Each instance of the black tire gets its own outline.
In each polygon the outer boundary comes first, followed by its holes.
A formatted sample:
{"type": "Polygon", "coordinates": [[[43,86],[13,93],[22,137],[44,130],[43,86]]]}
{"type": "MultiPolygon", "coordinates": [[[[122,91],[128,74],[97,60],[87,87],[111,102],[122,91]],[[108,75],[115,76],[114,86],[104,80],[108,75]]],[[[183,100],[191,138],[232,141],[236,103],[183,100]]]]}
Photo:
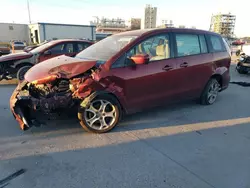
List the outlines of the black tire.
{"type": "Polygon", "coordinates": [[[238,69],[237,70],[239,74],[247,74],[249,72],[247,71],[242,67],[240,66],[236,68],[238,69]]]}
{"type": "Polygon", "coordinates": [[[218,79],[212,78],[211,78],[206,85],[201,95],[200,99],[200,103],[203,105],[211,105],[215,102],[219,92],[220,85],[217,80],[218,79]],[[210,100],[210,96],[211,98],[210,94],[212,85],[214,85],[214,84],[218,86],[219,87],[216,93],[215,99],[214,100],[210,100]]]}
{"type": "Polygon", "coordinates": [[[20,81],[24,80],[24,76],[26,73],[32,66],[24,66],[20,68],[17,73],[17,77],[18,81],[20,81]]]}
{"type": "MultiPolygon", "coordinates": [[[[108,132],[114,128],[118,124],[121,117],[122,112],[120,104],[117,100],[117,99],[107,94],[103,95],[102,95],[95,98],[89,103],[94,104],[101,100],[106,101],[113,105],[114,109],[116,115],[113,121],[108,127],[104,129],[99,129],[91,127],[85,118],[89,107],[85,108],[80,107],[78,111],[78,118],[82,127],[88,132],[97,133],[104,133],[108,132]]],[[[105,123],[106,121],[104,116],[99,114],[100,118],[104,118],[105,123]]]]}

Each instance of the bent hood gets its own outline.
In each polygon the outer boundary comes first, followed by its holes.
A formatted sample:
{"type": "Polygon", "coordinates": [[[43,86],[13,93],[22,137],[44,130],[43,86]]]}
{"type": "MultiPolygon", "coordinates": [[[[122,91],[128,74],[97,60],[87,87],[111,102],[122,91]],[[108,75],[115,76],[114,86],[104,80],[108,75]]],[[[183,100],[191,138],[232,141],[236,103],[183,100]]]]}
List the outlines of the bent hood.
{"type": "Polygon", "coordinates": [[[85,72],[94,66],[97,62],[98,61],[89,61],[81,59],[69,57],[64,55],[61,56],[57,57],[56,57],[42,62],[34,66],[25,74],[25,78],[28,82],[32,82],[36,80],[40,79],[53,75],[57,75],[58,77],[67,78],[69,79],[85,72]]]}
{"type": "Polygon", "coordinates": [[[3,62],[13,60],[17,60],[26,59],[32,57],[33,55],[32,53],[22,52],[18,53],[16,53],[3,56],[0,57],[0,62],[3,62]]]}

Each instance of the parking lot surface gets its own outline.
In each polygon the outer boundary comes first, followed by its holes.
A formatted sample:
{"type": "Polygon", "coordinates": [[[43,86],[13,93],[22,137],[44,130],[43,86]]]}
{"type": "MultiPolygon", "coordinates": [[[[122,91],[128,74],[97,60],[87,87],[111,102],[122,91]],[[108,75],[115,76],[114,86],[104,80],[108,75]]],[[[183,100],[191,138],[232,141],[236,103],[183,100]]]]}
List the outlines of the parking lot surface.
{"type": "MultiPolygon", "coordinates": [[[[120,187],[143,188],[151,187],[178,188],[207,188],[211,187],[222,188],[250,188],[250,113],[249,109],[250,103],[249,97],[250,87],[243,87],[236,84],[230,84],[229,88],[220,94],[215,104],[210,106],[202,106],[192,101],[159,108],[135,114],[125,118],[114,131],[101,135],[86,133],[80,126],[76,119],[64,117],[59,120],[53,120],[43,127],[30,129],[26,133],[20,130],[9,109],[9,98],[15,86],[0,86],[0,115],[1,119],[0,128],[0,187],[13,188],[35,188],[103,187],[116,188],[120,187]]],[[[240,76],[232,69],[232,81],[246,81],[250,80],[250,75],[240,76]]]]}

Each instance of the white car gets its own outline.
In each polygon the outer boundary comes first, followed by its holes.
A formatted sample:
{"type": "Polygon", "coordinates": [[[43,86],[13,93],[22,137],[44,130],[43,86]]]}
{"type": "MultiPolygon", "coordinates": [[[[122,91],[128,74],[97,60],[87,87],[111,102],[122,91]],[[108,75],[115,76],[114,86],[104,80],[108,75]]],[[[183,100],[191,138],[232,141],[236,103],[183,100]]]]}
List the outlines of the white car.
{"type": "Polygon", "coordinates": [[[11,42],[10,44],[12,48],[12,45],[14,45],[14,49],[17,50],[23,50],[26,46],[27,45],[23,42],[17,41],[13,41],[15,42],[11,42]]]}

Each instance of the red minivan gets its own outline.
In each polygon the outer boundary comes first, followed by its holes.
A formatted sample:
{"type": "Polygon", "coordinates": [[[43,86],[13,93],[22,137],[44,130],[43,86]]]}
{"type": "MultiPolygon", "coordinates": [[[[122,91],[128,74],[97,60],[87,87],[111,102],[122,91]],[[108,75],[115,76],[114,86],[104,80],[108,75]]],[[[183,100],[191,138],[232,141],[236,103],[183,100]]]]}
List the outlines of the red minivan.
{"type": "Polygon", "coordinates": [[[114,128],[118,123],[123,114],[128,114],[168,103],[191,99],[199,99],[201,104],[210,105],[214,103],[219,92],[227,88],[230,80],[229,71],[231,60],[231,52],[225,40],[218,34],[201,30],[168,28],[170,29],[154,29],[130,31],[110,36],[94,44],[81,52],[74,57],[60,56],[43,62],[32,67],[25,75],[25,80],[17,88],[14,92],[10,100],[10,106],[15,118],[19,123],[21,128],[25,130],[35,125],[40,124],[36,114],[40,111],[49,114],[64,110],[69,111],[76,107],[78,111],[78,116],[80,123],[85,130],[97,133],[104,133],[114,128]]]}

